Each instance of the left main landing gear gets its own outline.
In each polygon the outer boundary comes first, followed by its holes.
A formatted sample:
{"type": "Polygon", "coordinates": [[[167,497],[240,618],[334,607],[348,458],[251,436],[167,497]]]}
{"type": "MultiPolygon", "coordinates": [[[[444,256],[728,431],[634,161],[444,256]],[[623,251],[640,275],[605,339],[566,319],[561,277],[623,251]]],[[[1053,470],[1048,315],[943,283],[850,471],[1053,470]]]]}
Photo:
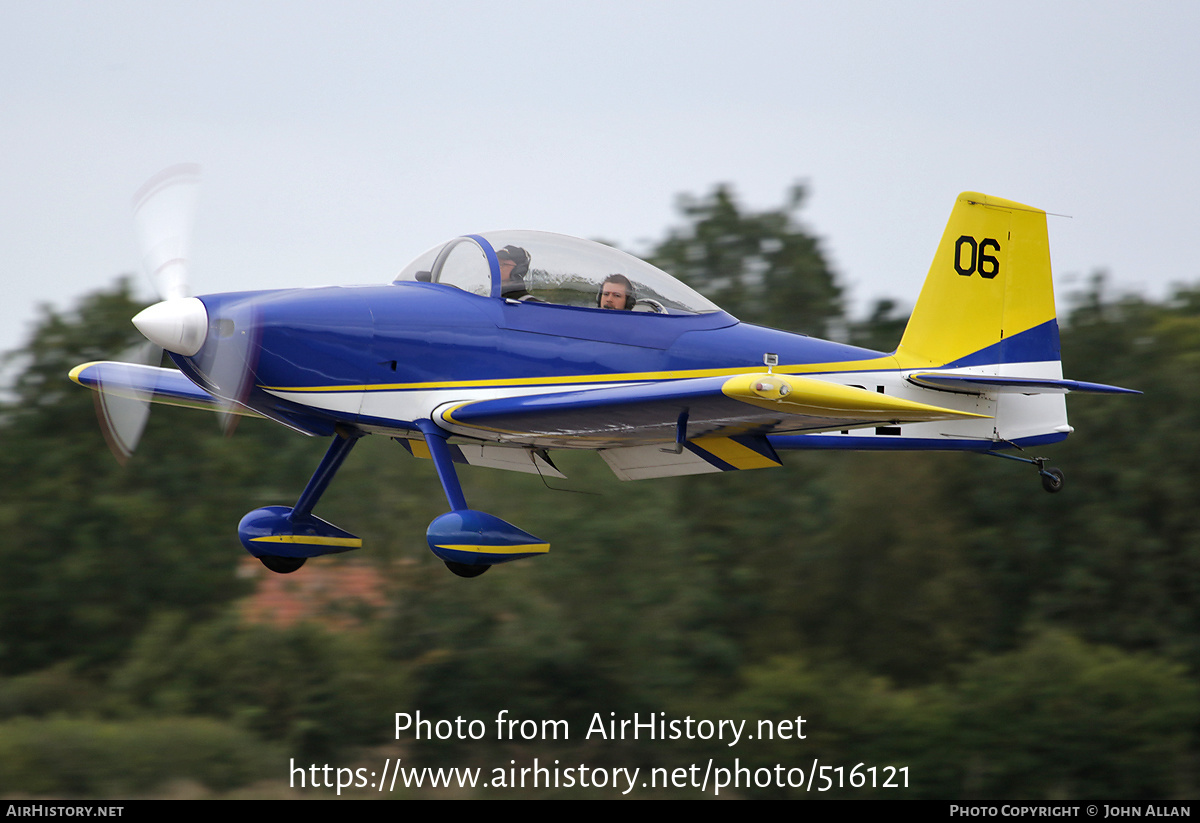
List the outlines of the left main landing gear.
{"type": "Polygon", "coordinates": [[[416,421],[422,433],[452,511],[433,519],[427,531],[427,542],[432,552],[443,561],[450,571],[460,577],[478,577],[493,565],[546,553],[549,549],[548,543],[492,515],[468,507],[454,468],[446,433],[429,419],[416,421]]]}

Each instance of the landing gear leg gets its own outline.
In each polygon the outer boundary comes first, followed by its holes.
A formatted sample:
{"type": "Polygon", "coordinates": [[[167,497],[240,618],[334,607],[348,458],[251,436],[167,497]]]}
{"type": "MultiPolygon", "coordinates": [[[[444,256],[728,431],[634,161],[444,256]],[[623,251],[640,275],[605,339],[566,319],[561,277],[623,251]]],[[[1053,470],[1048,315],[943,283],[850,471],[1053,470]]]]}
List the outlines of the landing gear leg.
{"type": "Polygon", "coordinates": [[[1049,493],[1057,493],[1062,490],[1065,480],[1064,474],[1060,469],[1046,466],[1048,459],[1043,457],[1023,457],[989,450],[988,455],[1027,463],[1035,466],[1040,477],[1043,489],[1049,493]]]}
{"type": "Polygon", "coordinates": [[[282,574],[291,573],[302,567],[308,557],[347,551],[361,547],[361,539],[313,515],[312,511],[362,433],[352,429],[340,429],[294,507],[272,506],[257,509],[247,514],[239,525],[239,535],[244,547],[270,570],[282,574]]]}
{"type": "Polygon", "coordinates": [[[416,421],[423,434],[451,510],[435,519],[427,529],[427,542],[432,552],[442,560],[451,572],[461,577],[477,577],[495,564],[543,554],[549,550],[548,543],[492,515],[469,508],[457,477],[447,440],[448,435],[429,419],[416,421]]]}

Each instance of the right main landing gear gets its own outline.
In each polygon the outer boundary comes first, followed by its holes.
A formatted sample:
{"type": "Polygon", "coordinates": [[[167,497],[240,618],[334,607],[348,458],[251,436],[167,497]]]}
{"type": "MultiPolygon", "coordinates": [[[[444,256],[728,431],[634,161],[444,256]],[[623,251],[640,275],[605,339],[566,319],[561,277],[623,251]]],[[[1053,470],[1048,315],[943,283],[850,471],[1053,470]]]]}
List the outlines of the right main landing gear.
{"type": "Polygon", "coordinates": [[[467,578],[472,578],[480,576],[492,567],[488,565],[470,565],[447,560],[443,560],[444,564],[451,572],[460,577],[467,578]]]}
{"type": "Polygon", "coordinates": [[[340,429],[294,507],[270,506],[254,510],[245,515],[239,525],[239,535],[244,547],[270,571],[288,575],[303,566],[308,557],[350,551],[361,547],[362,539],[313,515],[312,510],[362,433],[352,429],[340,429]]]}

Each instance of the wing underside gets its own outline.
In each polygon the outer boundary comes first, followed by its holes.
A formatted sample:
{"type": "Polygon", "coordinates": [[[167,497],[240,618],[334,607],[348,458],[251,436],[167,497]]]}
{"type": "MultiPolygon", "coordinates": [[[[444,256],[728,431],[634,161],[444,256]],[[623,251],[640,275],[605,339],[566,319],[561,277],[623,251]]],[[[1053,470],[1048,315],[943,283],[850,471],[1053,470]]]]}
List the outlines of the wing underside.
{"type": "Polygon", "coordinates": [[[769,433],[820,432],[900,423],[982,417],[975,413],[946,406],[936,406],[813,378],[768,373],[684,379],[602,388],[448,403],[434,411],[437,424],[459,435],[540,448],[618,448],[677,444],[678,449],[703,438],[760,437],[769,433]]]}

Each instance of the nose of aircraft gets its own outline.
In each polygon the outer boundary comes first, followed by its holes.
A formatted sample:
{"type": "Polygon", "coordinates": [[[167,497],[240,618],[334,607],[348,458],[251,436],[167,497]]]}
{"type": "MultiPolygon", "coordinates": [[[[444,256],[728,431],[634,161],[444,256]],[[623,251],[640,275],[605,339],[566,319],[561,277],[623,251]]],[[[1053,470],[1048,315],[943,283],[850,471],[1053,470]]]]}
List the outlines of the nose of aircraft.
{"type": "Polygon", "coordinates": [[[204,305],[198,298],[188,297],[166,300],[150,306],[135,316],[132,322],[145,337],[167,351],[189,357],[195,355],[204,345],[208,328],[208,314],[204,305]]]}

